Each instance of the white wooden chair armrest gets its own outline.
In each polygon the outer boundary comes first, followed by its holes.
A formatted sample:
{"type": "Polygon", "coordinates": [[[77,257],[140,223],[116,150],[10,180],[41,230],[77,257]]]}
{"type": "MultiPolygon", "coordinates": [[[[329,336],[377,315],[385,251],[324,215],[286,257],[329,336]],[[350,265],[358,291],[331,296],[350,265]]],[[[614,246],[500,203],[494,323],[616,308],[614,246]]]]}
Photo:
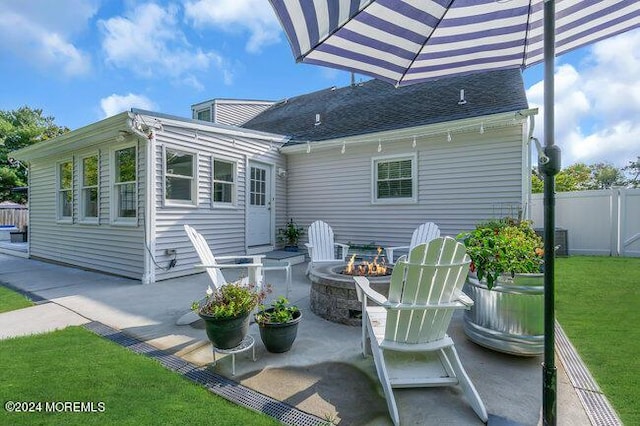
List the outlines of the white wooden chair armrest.
{"type": "MultiPolygon", "coordinates": [[[[218,260],[231,260],[246,259],[251,258],[253,263],[257,263],[261,262],[265,255],[249,255],[245,256],[239,255],[236,255],[232,256],[216,256],[215,259],[218,260]]],[[[242,266],[242,263],[237,264],[242,266]]]]}
{"type": "Polygon", "coordinates": [[[215,269],[246,268],[254,268],[263,267],[263,263],[252,263],[234,264],[226,263],[224,264],[217,264],[213,265],[197,264],[193,266],[196,268],[208,269],[211,268],[215,269]]]}
{"type": "MultiPolygon", "coordinates": [[[[424,310],[433,309],[448,309],[452,310],[459,309],[469,309],[469,307],[464,303],[460,301],[454,301],[449,303],[429,304],[424,304],[420,305],[420,309],[426,309],[424,310]]],[[[412,304],[392,303],[386,301],[385,298],[385,302],[380,305],[386,309],[393,310],[415,310],[416,306],[412,304]]],[[[371,291],[376,291],[371,289],[371,291]]]]}
{"type": "Polygon", "coordinates": [[[345,260],[349,249],[349,245],[340,243],[334,243],[335,246],[341,247],[341,260],[345,260]]]}
{"type": "Polygon", "coordinates": [[[357,276],[358,277],[353,277],[357,285],[356,290],[358,290],[358,297],[361,302],[362,300],[360,291],[364,293],[366,297],[372,300],[376,303],[380,305],[386,304],[387,298],[378,292],[372,289],[369,284],[369,280],[365,277],[357,276]]]}
{"type": "Polygon", "coordinates": [[[461,292],[459,296],[458,297],[458,301],[465,305],[467,309],[469,309],[474,305],[474,301],[467,295],[466,294],[461,292]]]}
{"type": "Polygon", "coordinates": [[[394,252],[394,251],[401,250],[409,250],[410,246],[397,246],[395,247],[390,247],[385,249],[388,264],[389,263],[394,263],[394,258],[393,260],[394,252]]]}

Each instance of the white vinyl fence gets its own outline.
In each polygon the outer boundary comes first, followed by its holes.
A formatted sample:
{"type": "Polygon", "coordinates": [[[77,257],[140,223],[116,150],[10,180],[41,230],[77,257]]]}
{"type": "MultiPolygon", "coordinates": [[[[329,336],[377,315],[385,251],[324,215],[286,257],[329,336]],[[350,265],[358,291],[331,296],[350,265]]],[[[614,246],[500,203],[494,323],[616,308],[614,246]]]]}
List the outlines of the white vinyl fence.
{"type": "MultiPolygon", "coordinates": [[[[567,229],[568,249],[569,254],[583,254],[640,257],[640,189],[632,189],[616,188],[609,190],[586,191],[572,192],[560,192],[556,194],[556,227],[567,229]]],[[[534,222],[535,227],[543,228],[543,194],[533,194],[531,204],[531,218],[534,222]]]]}

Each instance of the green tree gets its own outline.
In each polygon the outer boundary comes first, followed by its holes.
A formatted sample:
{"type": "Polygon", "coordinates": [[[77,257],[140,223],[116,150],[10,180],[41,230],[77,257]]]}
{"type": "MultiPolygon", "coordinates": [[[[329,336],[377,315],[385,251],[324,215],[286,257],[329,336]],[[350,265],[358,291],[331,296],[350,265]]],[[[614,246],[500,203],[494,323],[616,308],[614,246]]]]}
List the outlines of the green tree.
{"type": "Polygon", "coordinates": [[[25,106],[14,110],[0,110],[0,201],[9,200],[19,202],[25,202],[25,194],[17,194],[11,191],[15,186],[25,186],[27,183],[26,168],[16,162],[10,162],[9,152],[26,147],[38,142],[56,137],[69,131],[67,127],[55,125],[54,117],[44,116],[42,110],[25,106]]]}
{"type": "Polygon", "coordinates": [[[615,185],[622,186],[625,184],[624,174],[621,170],[610,164],[606,163],[598,163],[590,166],[592,180],[590,189],[608,189],[615,185]]]}
{"type": "Polygon", "coordinates": [[[630,178],[625,181],[628,187],[636,188],[640,188],[640,155],[636,161],[629,161],[629,164],[622,169],[630,178]]]}

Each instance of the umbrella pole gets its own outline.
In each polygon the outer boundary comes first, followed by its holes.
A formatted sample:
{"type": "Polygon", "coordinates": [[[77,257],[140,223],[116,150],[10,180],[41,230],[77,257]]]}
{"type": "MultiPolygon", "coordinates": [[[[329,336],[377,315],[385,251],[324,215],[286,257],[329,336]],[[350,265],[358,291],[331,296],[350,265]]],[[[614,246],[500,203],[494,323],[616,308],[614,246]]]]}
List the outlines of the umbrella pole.
{"type": "Polygon", "coordinates": [[[555,176],[560,170],[560,149],[554,144],[554,72],[555,50],[555,7],[554,0],[545,0],[544,9],[544,121],[545,151],[548,161],[540,166],[544,176],[544,283],[544,324],[545,336],[544,343],[545,347],[543,369],[543,425],[556,426],[557,414],[557,370],[555,364],[555,312],[555,285],[554,281],[555,267],[555,176]]]}

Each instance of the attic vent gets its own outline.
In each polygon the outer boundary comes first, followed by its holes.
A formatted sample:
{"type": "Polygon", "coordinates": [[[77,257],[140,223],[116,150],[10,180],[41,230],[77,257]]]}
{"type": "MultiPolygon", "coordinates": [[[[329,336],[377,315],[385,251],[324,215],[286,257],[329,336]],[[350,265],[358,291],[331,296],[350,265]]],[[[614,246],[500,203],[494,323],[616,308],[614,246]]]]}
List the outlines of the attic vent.
{"type": "Polygon", "coordinates": [[[458,105],[463,105],[467,103],[467,102],[465,98],[465,93],[464,89],[461,89],[460,92],[460,100],[458,101],[458,105]]]}
{"type": "Polygon", "coordinates": [[[313,125],[318,126],[321,124],[321,118],[319,113],[315,115],[315,124],[313,125]]]}

